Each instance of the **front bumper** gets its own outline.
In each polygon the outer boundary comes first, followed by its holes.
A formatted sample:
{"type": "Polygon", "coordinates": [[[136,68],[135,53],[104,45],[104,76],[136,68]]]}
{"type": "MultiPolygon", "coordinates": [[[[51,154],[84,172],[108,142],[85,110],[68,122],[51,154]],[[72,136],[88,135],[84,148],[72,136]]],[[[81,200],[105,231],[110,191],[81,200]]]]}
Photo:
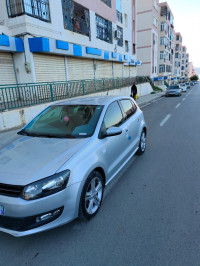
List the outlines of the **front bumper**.
{"type": "Polygon", "coordinates": [[[171,93],[167,93],[164,95],[169,96],[178,96],[182,93],[176,92],[169,92],[171,93]]]}
{"type": "Polygon", "coordinates": [[[3,205],[5,209],[5,216],[0,215],[0,231],[8,233],[14,236],[23,236],[32,234],[50,229],[61,225],[70,222],[78,216],[79,202],[81,190],[81,183],[76,183],[57,193],[40,199],[29,201],[24,200],[20,198],[9,197],[0,195],[0,205],[3,205]],[[59,210],[54,217],[51,217],[42,222],[36,220],[37,218],[49,213],[59,210]]]}

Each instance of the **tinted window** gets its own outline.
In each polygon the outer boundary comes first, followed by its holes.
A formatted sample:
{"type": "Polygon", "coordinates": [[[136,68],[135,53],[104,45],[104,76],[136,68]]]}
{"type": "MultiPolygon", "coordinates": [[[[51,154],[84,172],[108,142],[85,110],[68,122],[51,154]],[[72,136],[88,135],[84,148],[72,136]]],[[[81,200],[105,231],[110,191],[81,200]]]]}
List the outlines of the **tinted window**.
{"type": "Polygon", "coordinates": [[[127,99],[128,100],[122,100],[120,101],[126,116],[126,118],[128,118],[134,114],[137,108],[136,107],[131,101],[127,99]]]}
{"type": "Polygon", "coordinates": [[[123,119],[122,113],[120,108],[117,102],[115,102],[111,104],[108,108],[104,118],[104,122],[106,129],[107,129],[113,126],[118,126],[122,123],[123,119]]]}

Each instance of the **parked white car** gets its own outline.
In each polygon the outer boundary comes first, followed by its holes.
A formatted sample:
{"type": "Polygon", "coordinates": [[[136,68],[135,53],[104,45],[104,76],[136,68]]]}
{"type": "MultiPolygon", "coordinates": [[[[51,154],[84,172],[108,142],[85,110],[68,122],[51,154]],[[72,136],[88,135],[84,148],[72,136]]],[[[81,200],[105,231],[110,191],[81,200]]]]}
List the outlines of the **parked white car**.
{"type": "Polygon", "coordinates": [[[184,83],[182,84],[181,85],[182,91],[185,92],[187,91],[187,88],[185,83],[184,83]]]}

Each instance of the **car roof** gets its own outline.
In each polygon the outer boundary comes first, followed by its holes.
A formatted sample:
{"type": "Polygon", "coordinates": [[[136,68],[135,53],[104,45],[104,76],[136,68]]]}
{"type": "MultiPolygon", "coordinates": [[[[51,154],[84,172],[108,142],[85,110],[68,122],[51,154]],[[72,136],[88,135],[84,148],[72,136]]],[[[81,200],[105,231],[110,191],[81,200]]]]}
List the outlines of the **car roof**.
{"type": "Polygon", "coordinates": [[[92,96],[88,97],[84,97],[68,99],[64,101],[55,103],[52,105],[106,105],[116,100],[125,99],[130,99],[130,97],[122,96],[92,96]]]}

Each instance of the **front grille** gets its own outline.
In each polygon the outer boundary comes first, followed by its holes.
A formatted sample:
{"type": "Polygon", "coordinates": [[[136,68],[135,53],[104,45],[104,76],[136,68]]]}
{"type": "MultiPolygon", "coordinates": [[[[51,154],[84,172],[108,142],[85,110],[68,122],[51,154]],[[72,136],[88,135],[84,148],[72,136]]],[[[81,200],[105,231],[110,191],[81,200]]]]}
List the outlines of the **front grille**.
{"type": "Polygon", "coordinates": [[[24,187],[22,186],[12,185],[4,184],[0,183],[0,195],[8,196],[13,197],[19,197],[19,196],[21,193],[24,187]]]}

